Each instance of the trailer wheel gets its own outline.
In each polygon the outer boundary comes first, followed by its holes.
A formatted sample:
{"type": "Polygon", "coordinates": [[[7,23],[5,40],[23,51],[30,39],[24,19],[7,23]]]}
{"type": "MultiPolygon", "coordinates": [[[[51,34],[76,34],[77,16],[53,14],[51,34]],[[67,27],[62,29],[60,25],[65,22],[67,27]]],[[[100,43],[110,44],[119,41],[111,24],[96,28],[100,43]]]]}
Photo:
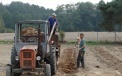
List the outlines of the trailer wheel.
{"type": "Polygon", "coordinates": [[[6,69],[6,76],[12,76],[12,70],[11,66],[7,66],[6,69]]]}
{"type": "Polygon", "coordinates": [[[55,49],[53,48],[51,48],[50,60],[51,70],[51,75],[55,75],[56,73],[56,71],[57,67],[56,69],[57,64],[56,53],[55,49]]]}
{"type": "Polygon", "coordinates": [[[46,64],[44,70],[44,76],[51,76],[51,68],[49,64],[46,64]]]}

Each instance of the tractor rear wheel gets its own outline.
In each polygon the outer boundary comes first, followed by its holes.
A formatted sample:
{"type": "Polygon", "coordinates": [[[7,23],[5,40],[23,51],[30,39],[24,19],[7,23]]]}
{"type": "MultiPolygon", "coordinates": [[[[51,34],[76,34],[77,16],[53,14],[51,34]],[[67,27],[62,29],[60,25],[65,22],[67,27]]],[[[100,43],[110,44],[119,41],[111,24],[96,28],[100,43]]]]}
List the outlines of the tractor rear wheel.
{"type": "Polygon", "coordinates": [[[49,64],[46,64],[44,70],[44,76],[51,76],[51,68],[49,64]]]}
{"type": "Polygon", "coordinates": [[[6,71],[6,76],[12,76],[12,70],[11,66],[8,66],[7,64],[6,71]]]}
{"type": "Polygon", "coordinates": [[[55,48],[51,48],[51,49],[50,53],[51,51],[50,58],[51,72],[51,75],[55,75],[56,73],[56,68],[57,70],[56,66],[57,64],[56,53],[55,48]]]}

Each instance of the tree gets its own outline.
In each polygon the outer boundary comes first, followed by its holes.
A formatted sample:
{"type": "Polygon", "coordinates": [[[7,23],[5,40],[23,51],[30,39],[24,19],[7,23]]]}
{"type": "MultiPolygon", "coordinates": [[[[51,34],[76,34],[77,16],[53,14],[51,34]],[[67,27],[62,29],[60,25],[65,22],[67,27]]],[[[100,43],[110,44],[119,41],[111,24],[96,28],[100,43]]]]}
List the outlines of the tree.
{"type": "Polygon", "coordinates": [[[0,15],[0,28],[4,28],[5,27],[2,17],[0,15]]]}
{"type": "Polygon", "coordinates": [[[122,7],[121,9],[122,5],[122,0],[114,0],[111,2],[105,4],[103,1],[104,0],[101,0],[99,3],[98,9],[99,8],[100,9],[103,16],[103,20],[101,25],[107,30],[110,31],[114,31],[115,30],[115,26],[118,25],[122,27],[122,17],[121,19],[122,13],[122,7]]]}
{"type": "Polygon", "coordinates": [[[58,20],[59,20],[61,27],[60,25],[61,29],[61,30],[70,31],[91,31],[96,29],[100,26],[97,24],[100,24],[95,22],[99,21],[100,23],[101,19],[101,16],[99,11],[98,13],[99,9],[98,11],[97,6],[89,2],[83,3],[83,2],[81,3],[71,4],[61,5],[57,7],[56,11],[58,20]]]}
{"type": "MultiPolygon", "coordinates": [[[[99,29],[102,31],[101,27],[99,25],[102,19],[101,14],[98,8],[97,9],[97,5],[95,5],[89,2],[84,2],[86,3],[81,2],[74,4],[69,4],[57,6],[57,9],[55,11],[52,9],[47,9],[43,7],[39,7],[38,5],[31,5],[27,3],[17,2],[12,2],[12,3],[8,5],[3,5],[1,2],[0,7],[0,11],[1,11],[0,13],[1,21],[3,21],[3,26],[4,24],[5,28],[9,29],[13,29],[14,31],[14,25],[16,21],[31,20],[47,20],[52,13],[55,12],[57,14],[57,18],[59,23],[59,27],[61,27],[59,29],[66,31],[72,32],[73,31],[97,31],[99,29]]],[[[122,20],[117,17],[116,21],[120,20],[122,20]]],[[[113,8],[113,6],[111,10],[110,8],[110,12],[113,8]]],[[[103,8],[106,9],[106,7],[103,8]]],[[[120,22],[121,21],[117,22],[120,23],[120,22]]],[[[116,15],[118,16],[117,13],[116,15]]],[[[103,4],[105,4],[104,2],[103,4]]],[[[120,7],[119,9],[121,9],[120,7]]],[[[118,9],[117,11],[119,11],[118,9]]]]}

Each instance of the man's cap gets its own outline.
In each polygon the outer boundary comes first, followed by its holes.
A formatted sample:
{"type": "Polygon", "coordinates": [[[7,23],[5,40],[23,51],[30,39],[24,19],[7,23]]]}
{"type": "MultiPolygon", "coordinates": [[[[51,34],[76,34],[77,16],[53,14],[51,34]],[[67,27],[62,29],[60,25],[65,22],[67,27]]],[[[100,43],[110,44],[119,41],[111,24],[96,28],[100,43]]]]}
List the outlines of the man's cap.
{"type": "Polygon", "coordinates": [[[54,13],[52,13],[52,16],[58,16],[54,13]]]}

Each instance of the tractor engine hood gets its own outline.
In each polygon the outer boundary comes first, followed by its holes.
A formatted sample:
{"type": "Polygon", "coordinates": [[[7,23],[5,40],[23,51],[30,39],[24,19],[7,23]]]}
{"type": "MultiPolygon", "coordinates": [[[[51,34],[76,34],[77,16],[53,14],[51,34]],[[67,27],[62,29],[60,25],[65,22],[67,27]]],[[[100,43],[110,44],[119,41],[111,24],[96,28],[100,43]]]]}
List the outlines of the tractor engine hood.
{"type": "MultiPolygon", "coordinates": [[[[38,45],[32,44],[33,45],[29,44],[29,45],[28,45],[19,44],[15,45],[18,57],[22,49],[23,50],[32,50],[36,52],[37,55],[38,49],[38,45]]],[[[44,45],[42,45],[42,50],[46,48],[46,46],[44,45]]],[[[44,52],[45,52],[45,51],[44,50],[44,52]]]]}
{"type": "Polygon", "coordinates": [[[37,45],[27,45],[23,46],[20,50],[35,50],[36,52],[37,48],[37,45]]]}
{"type": "Polygon", "coordinates": [[[37,52],[38,46],[36,45],[21,45],[17,44],[19,45],[15,45],[17,52],[18,57],[22,49],[23,50],[32,50],[37,52]]]}

